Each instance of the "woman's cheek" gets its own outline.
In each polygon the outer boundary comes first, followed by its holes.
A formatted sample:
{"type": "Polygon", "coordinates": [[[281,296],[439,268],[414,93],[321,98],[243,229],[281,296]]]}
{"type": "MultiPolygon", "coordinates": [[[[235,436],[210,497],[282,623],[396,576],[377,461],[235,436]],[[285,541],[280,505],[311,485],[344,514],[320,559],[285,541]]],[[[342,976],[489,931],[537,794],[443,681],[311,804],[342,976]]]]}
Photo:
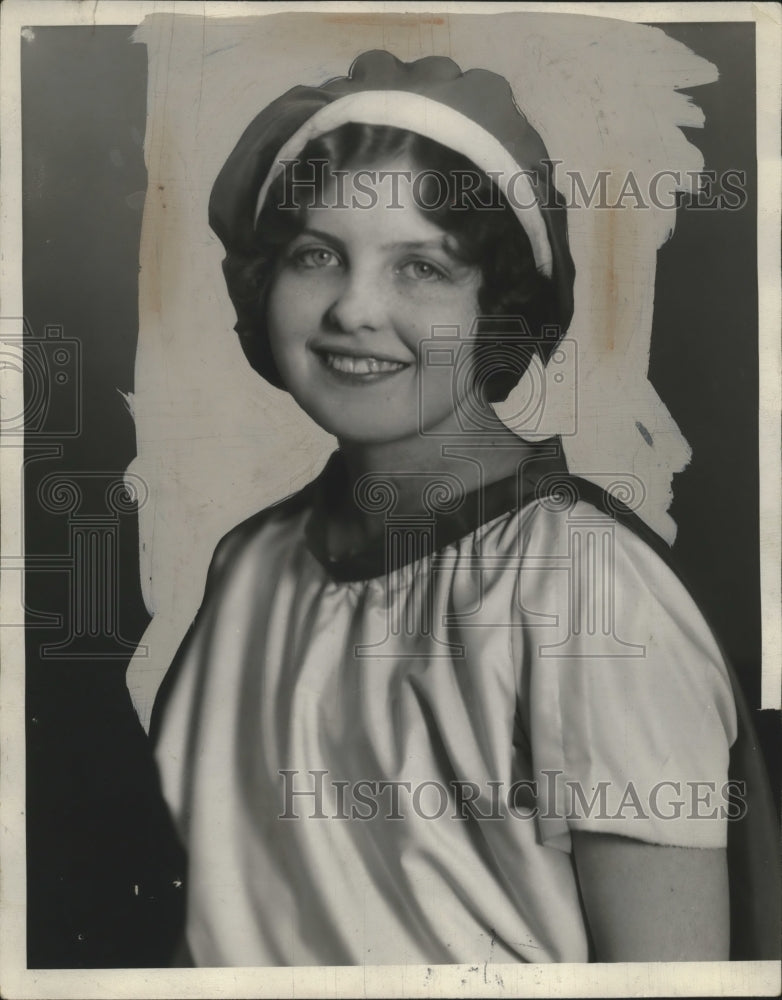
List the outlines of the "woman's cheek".
{"type": "Polygon", "coordinates": [[[269,294],[267,302],[267,318],[272,351],[276,354],[277,350],[283,348],[307,332],[313,321],[313,303],[312,296],[307,294],[302,282],[294,276],[283,274],[276,281],[269,294]]]}
{"type": "Polygon", "coordinates": [[[324,315],[339,293],[339,276],[334,268],[313,268],[285,271],[280,277],[276,288],[270,298],[270,306],[274,308],[277,321],[282,324],[289,323],[299,329],[303,327],[310,331],[319,328],[324,315]],[[295,325],[292,321],[295,316],[295,325]]]}

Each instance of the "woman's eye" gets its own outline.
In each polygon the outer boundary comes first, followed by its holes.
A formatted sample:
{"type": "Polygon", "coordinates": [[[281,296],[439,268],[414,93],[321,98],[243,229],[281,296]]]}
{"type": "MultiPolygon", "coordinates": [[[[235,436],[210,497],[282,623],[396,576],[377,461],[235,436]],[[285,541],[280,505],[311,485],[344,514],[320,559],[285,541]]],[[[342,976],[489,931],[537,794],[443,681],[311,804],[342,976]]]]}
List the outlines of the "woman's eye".
{"type": "Polygon", "coordinates": [[[291,255],[297,265],[306,268],[322,268],[338,266],[340,262],[338,257],[333,251],[323,247],[310,247],[297,250],[291,255]]]}
{"type": "Polygon", "coordinates": [[[408,277],[418,281],[436,281],[444,279],[446,275],[444,271],[429,261],[421,260],[413,260],[404,264],[400,269],[401,273],[408,277]]]}

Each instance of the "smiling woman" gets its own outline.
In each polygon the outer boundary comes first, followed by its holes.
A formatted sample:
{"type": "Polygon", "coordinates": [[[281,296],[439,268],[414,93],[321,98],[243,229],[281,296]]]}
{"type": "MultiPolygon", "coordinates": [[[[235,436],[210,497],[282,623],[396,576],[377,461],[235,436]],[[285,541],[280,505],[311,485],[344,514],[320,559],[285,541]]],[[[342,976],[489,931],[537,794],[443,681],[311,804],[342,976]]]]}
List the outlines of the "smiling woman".
{"type": "MultiPolygon", "coordinates": [[[[561,247],[556,262],[557,294],[551,278],[539,273],[529,237],[519,219],[530,222],[531,209],[512,211],[496,184],[464,156],[410,130],[349,122],[311,141],[266,188],[257,225],[250,238],[237,233],[229,194],[218,180],[212,200],[212,223],[230,250],[224,266],[230,292],[238,313],[237,329],[252,365],[273,384],[284,386],[268,348],[265,296],[274,267],[306,226],[313,248],[320,234],[353,278],[374,226],[388,229],[388,238],[376,247],[408,254],[387,264],[397,267],[400,286],[409,281],[401,296],[409,298],[416,283],[441,279],[458,288],[480,275],[476,299],[452,322],[435,293],[423,292],[436,315],[418,316],[417,324],[430,336],[432,327],[453,327],[459,340],[480,333],[473,346],[477,370],[485,354],[491,354],[490,374],[480,387],[489,402],[501,401],[519,381],[535,352],[545,364],[572,313],[572,261],[561,247]],[[501,351],[492,350],[491,324],[475,324],[479,316],[524,316],[523,336],[504,334],[501,351]],[[338,230],[352,217],[356,232],[364,221],[364,244],[351,261],[339,256],[345,249],[338,230]],[[430,258],[419,262],[412,254],[418,245],[426,247],[430,258]],[[541,337],[544,326],[560,334],[541,337]],[[398,217],[405,210],[408,232],[398,217]],[[316,219],[328,228],[318,235],[316,219]]],[[[561,245],[564,230],[556,191],[547,172],[540,172],[551,223],[561,245]]],[[[362,274],[357,283],[369,300],[375,300],[382,287],[373,275],[362,274]]],[[[351,280],[351,299],[358,290],[351,280]]],[[[231,161],[223,175],[231,177],[231,161]]]]}
{"type": "MultiPolygon", "coordinates": [[[[27,869],[7,853],[3,941],[25,943],[29,990],[48,989],[37,969],[168,965],[188,894],[187,936],[198,964],[357,962],[309,991],[598,991],[600,969],[493,968],[494,962],[725,954],[724,851],[714,832],[728,812],[732,958],[774,957],[778,830],[770,828],[771,846],[735,834],[761,813],[756,784],[744,791],[738,738],[726,779],[720,764],[731,734],[731,708],[717,654],[696,610],[637,538],[666,560],[665,548],[570,475],[636,489],[637,513],[668,542],[755,708],[754,720],[778,785],[779,714],[757,710],[777,696],[771,530],[758,517],[756,81],[770,81],[762,43],[775,30],[761,3],[721,13],[744,23],[694,22],[653,27],[610,18],[521,12],[335,15],[327,7],[270,14],[268,5],[245,5],[236,19],[219,5],[150,14],[135,36],[123,5],[74,6],[75,25],[22,27],[2,4],[4,81],[22,52],[24,309],[8,295],[2,392],[3,472],[17,455],[23,473],[27,574],[21,589],[18,546],[3,548],[4,587],[19,579],[13,602],[3,602],[5,684],[21,679],[17,626],[25,613],[26,692],[1,703],[27,725],[26,797],[3,794],[9,839],[27,824],[27,869]],[[303,285],[330,283],[332,312],[305,289],[279,321],[290,333],[299,310],[330,347],[313,368],[339,401],[325,414],[345,439],[323,477],[303,493],[266,510],[316,476],[336,443],[285,392],[268,325],[268,305],[285,274],[303,285]],[[557,309],[568,301],[562,242],[550,224],[557,202],[531,186],[553,179],[567,206],[575,317],[544,371],[540,359],[551,345],[545,337],[517,387],[551,283],[557,309]],[[436,324],[413,351],[400,338],[458,270],[478,275],[480,332],[436,324]],[[415,454],[379,460],[386,412],[405,424],[393,386],[416,379],[420,426],[436,430],[448,397],[439,381],[445,370],[460,433],[406,438],[415,454]],[[487,66],[502,74],[554,159],[549,173],[528,168],[522,119],[453,68],[487,66]],[[174,664],[155,711],[156,752],[191,874],[160,795],[145,730],[155,693],[203,596],[214,545],[233,525],[262,510],[218,548],[199,617],[174,664]],[[377,243],[359,229],[370,259],[334,238],[341,211],[376,211],[377,243]],[[484,404],[524,413],[539,444],[505,436],[484,404]],[[759,534],[772,571],[764,619],[772,659],[761,673],[759,534]],[[356,289],[370,318],[359,330],[347,308],[355,273],[376,268],[378,281],[356,289]],[[223,282],[221,241],[208,228],[209,191],[234,146],[211,219],[225,246],[234,313],[223,282]],[[6,380],[24,361],[24,449],[6,380]],[[400,213],[428,232],[401,249],[384,231],[400,213]],[[80,509],[47,503],[54,473],[82,494],[80,509]],[[353,90],[368,120],[341,123],[331,107],[353,90]],[[375,339],[379,308],[392,315],[382,334],[394,340],[387,359],[375,339]],[[599,610],[594,584],[615,581],[616,601],[599,610]],[[545,407],[523,405],[526,382],[546,390],[545,407]],[[425,961],[420,968],[368,970],[364,962],[425,961]],[[363,57],[345,77],[357,54],[381,47],[408,61],[363,57]],[[236,141],[276,95],[277,128],[268,116],[236,141]],[[469,956],[473,974],[431,963],[469,956]],[[686,846],[695,827],[713,846],[686,846]],[[139,488],[137,513],[119,482],[139,488]],[[267,382],[248,366],[232,326],[267,382]],[[699,196],[685,192],[706,166],[699,196]],[[354,343],[373,343],[370,356],[356,357],[354,343]]],[[[708,992],[746,982],[746,968],[651,969],[640,974],[672,995],[693,978],[708,992]]],[[[279,995],[304,988],[304,973],[213,971],[233,990],[279,995]]],[[[146,969],[133,991],[181,989],[181,975],[146,969]]],[[[16,522],[16,474],[2,476],[4,530],[16,522]]],[[[771,246],[760,229],[761,266],[774,269],[776,231],[771,246]]],[[[108,987],[109,975],[85,975],[80,994],[108,987]]],[[[20,111],[12,83],[3,91],[12,122],[20,111]]],[[[763,453],[764,498],[776,465],[763,453]]],[[[637,988],[639,969],[609,970],[637,988]]]]}
{"type": "MultiPolygon", "coordinates": [[[[435,427],[419,427],[420,346],[438,324],[453,328],[465,341],[472,333],[478,313],[479,268],[463,263],[448,247],[444,233],[418,210],[409,193],[404,193],[398,209],[392,211],[380,200],[373,208],[311,208],[306,213],[307,227],[290,245],[275,270],[268,298],[268,332],[272,354],[284,383],[304,411],[341,441],[414,444],[430,453],[438,449],[436,439],[418,433],[435,427]]],[[[442,370],[440,379],[427,379],[426,392],[440,430],[453,433],[457,405],[449,370],[442,370]]],[[[408,169],[404,163],[383,164],[385,170],[408,169]]]]}
{"type": "Polygon", "coordinates": [[[229,531],[214,554],[203,605],[158,695],[151,725],[164,791],[190,855],[187,944],[196,965],[330,965],[716,959],[728,957],[727,803],[717,803],[711,816],[658,808],[660,790],[693,781],[724,792],[738,727],[730,669],[698,609],[661,553],[664,547],[617,498],[567,474],[560,439],[521,440],[493,410],[532,365],[552,358],[572,316],[574,272],[564,211],[551,183],[547,151],[501,77],[435,56],[405,65],[385,51],[360,55],[348,75],[316,88],[295,88],[263,110],[246,130],[213,186],[209,219],[227,249],[224,267],[242,346],[254,368],[293,398],[340,445],[315,483],[229,531]],[[456,815],[431,814],[401,798],[413,788],[435,787],[456,815]],[[369,788],[392,791],[387,812],[345,812],[369,788]],[[545,779],[558,774],[590,807],[575,815],[545,779]],[[526,177],[533,199],[525,205],[508,199],[508,174],[526,177]],[[455,115],[470,120],[471,159],[448,126],[455,115]],[[288,811],[287,794],[312,801],[308,815],[288,811]]]}

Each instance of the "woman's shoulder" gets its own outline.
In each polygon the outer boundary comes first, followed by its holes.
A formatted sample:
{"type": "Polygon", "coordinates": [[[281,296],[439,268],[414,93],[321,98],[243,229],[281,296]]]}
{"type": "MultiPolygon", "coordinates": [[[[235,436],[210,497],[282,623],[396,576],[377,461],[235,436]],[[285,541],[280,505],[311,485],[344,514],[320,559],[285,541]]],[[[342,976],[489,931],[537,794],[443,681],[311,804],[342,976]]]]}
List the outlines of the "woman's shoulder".
{"type": "Polygon", "coordinates": [[[273,526],[285,526],[305,517],[312,507],[318,481],[316,479],[297,491],[256,512],[230,529],[218,542],[215,548],[209,571],[209,580],[222,575],[235,563],[238,557],[257,541],[261,540],[266,532],[273,526]]]}
{"type": "Polygon", "coordinates": [[[679,675],[708,676],[726,692],[731,673],[728,661],[712,623],[707,619],[697,598],[698,590],[669,546],[626,501],[587,480],[566,474],[555,488],[539,492],[523,513],[522,582],[527,594],[539,592],[548,612],[566,606],[574,621],[562,623],[567,634],[560,649],[562,655],[588,659],[593,656],[645,659],[647,649],[667,649],[679,675]],[[692,655],[680,654],[686,648],[692,655]]]}
{"type": "Polygon", "coordinates": [[[680,577],[682,569],[677,565],[670,546],[641,516],[643,497],[637,497],[627,485],[619,482],[618,489],[607,490],[592,481],[567,472],[562,472],[538,480],[526,495],[520,509],[527,540],[543,547],[548,545],[557,549],[563,545],[570,548],[573,538],[608,531],[623,540],[632,540],[640,549],[656,556],[680,577]]]}

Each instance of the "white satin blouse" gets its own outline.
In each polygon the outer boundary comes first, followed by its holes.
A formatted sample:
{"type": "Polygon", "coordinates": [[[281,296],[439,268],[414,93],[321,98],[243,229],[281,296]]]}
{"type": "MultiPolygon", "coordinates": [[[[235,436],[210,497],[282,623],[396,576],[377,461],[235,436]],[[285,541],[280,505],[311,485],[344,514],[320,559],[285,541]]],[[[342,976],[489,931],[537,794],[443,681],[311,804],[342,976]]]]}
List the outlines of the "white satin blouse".
{"type": "Polygon", "coordinates": [[[440,519],[445,531],[389,525],[384,552],[369,560],[330,564],[317,538],[317,488],[242,524],[220,543],[212,563],[204,603],[165,683],[153,724],[162,786],[189,855],[187,939],[199,966],[322,965],[587,961],[588,939],[569,847],[572,829],[614,833],[655,843],[706,848],[724,846],[731,804],[725,784],[736,723],[730,684],[718,646],[692,600],[667,565],[628,528],[582,499],[570,506],[546,498],[516,499],[508,482],[461,520],[440,519]]]}

